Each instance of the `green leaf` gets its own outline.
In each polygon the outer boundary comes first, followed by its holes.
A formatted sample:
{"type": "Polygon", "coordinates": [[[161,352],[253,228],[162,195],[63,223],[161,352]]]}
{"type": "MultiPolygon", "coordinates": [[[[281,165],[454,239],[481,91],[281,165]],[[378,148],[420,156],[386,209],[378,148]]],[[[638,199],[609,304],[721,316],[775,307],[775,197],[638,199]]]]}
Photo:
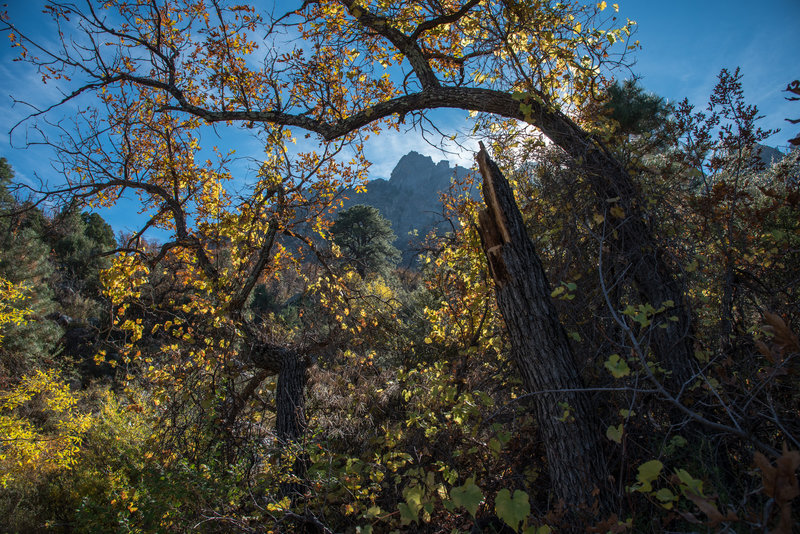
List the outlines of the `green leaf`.
{"type": "Polygon", "coordinates": [[[663,467],[662,461],[652,460],[640,465],[638,469],[637,480],[643,485],[637,490],[643,493],[648,493],[652,491],[652,482],[657,479],[663,467]]]}
{"type": "Polygon", "coordinates": [[[422,508],[422,500],[424,496],[424,491],[422,487],[418,486],[414,486],[412,487],[408,487],[402,492],[407,503],[401,503],[397,506],[401,513],[401,518],[406,519],[410,522],[412,521],[417,522],[419,512],[422,508]]]}
{"type": "Polygon", "coordinates": [[[407,525],[412,522],[418,523],[418,511],[412,511],[410,507],[405,503],[398,503],[398,509],[400,513],[401,522],[403,525],[407,525]]]}
{"type": "Polygon", "coordinates": [[[663,488],[659,490],[655,493],[656,498],[663,502],[672,501],[676,500],[676,496],[673,493],[669,488],[663,488]]]}
{"type": "Polygon", "coordinates": [[[685,495],[687,489],[699,496],[703,496],[703,482],[698,479],[694,479],[685,469],[680,469],[675,472],[682,484],[681,489],[685,495]]]}
{"type": "Polygon", "coordinates": [[[655,494],[656,498],[660,501],[661,506],[668,510],[673,509],[674,501],[678,500],[671,490],[667,488],[662,488],[655,494]]]}
{"type": "Polygon", "coordinates": [[[623,432],[623,426],[624,425],[620,424],[616,426],[609,426],[606,432],[606,436],[611,440],[619,444],[621,443],[623,432]]]}
{"type": "Polygon", "coordinates": [[[672,437],[669,444],[677,448],[681,448],[687,445],[687,441],[684,437],[679,435],[676,435],[672,437]]]}
{"type": "Polygon", "coordinates": [[[630,374],[630,369],[626,362],[617,354],[612,354],[609,358],[604,364],[607,370],[616,378],[621,378],[626,376],[630,374]]]}
{"type": "Polygon", "coordinates": [[[475,485],[472,478],[469,478],[464,485],[457,487],[453,487],[450,491],[450,498],[456,506],[462,506],[475,518],[477,511],[480,504],[483,499],[483,495],[479,487],[475,485]]]}
{"type": "Polygon", "coordinates": [[[528,494],[524,491],[516,490],[513,495],[507,489],[503,489],[497,495],[495,502],[495,510],[499,518],[515,530],[518,530],[519,524],[527,518],[530,514],[530,506],[528,494]]]}
{"type": "Polygon", "coordinates": [[[557,286],[551,293],[551,297],[554,298],[558,296],[563,293],[564,293],[566,287],[562,286],[557,286]]]}

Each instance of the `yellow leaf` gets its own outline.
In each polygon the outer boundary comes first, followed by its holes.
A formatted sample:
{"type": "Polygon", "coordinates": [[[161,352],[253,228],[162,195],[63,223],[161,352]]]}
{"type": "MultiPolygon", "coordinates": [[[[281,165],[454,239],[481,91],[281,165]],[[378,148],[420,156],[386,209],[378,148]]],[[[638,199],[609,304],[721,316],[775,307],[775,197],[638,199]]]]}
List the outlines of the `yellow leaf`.
{"type": "Polygon", "coordinates": [[[607,8],[607,3],[604,1],[602,1],[597,4],[597,8],[601,11],[605,10],[606,6],[607,8]]]}
{"type": "Polygon", "coordinates": [[[613,217],[621,219],[625,217],[625,211],[619,206],[612,206],[609,211],[613,217]]]}

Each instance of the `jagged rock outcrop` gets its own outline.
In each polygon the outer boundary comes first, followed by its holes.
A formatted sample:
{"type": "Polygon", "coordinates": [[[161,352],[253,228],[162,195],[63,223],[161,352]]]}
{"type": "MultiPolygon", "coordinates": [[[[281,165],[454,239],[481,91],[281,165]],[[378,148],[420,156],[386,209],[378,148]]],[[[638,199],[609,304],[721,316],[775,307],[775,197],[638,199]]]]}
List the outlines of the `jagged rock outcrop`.
{"type": "Polygon", "coordinates": [[[391,222],[393,230],[398,237],[394,244],[403,254],[402,265],[412,265],[415,256],[415,252],[424,236],[433,229],[448,230],[444,225],[443,209],[439,194],[449,190],[453,178],[462,178],[468,174],[469,170],[459,166],[451,167],[449,162],[445,160],[435,163],[431,157],[412,151],[401,158],[393,170],[389,180],[379,178],[368,182],[366,193],[357,193],[352,190],[345,191],[345,208],[358,204],[364,204],[377,208],[385,218],[391,222]],[[415,230],[419,237],[408,235],[415,230]]]}

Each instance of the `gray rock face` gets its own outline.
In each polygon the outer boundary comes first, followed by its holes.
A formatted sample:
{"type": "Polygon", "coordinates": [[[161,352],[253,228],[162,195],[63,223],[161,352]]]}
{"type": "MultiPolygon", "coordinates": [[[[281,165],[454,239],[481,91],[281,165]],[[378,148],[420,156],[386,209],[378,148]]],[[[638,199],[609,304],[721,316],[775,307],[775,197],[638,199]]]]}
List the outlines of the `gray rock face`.
{"type": "Polygon", "coordinates": [[[764,145],[758,145],[758,150],[759,156],[762,162],[767,166],[769,166],[781,160],[785,156],[782,152],[775,148],[764,145]]]}
{"type": "Polygon", "coordinates": [[[393,230],[398,237],[394,244],[403,254],[403,264],[408,265],[413,261],[414,251],[426,234],[442,225],[444,221],[442,203],[440,199],[440,193],[447,191],[454,177],[463,178],[470,170],[459,166],[451,167],[448,161],[433,162],[432,158],[413,151],[402,157],[393,170],[389,180],[378,178],[367,183],[367,192],[359,194],[352,190],[345,191],[346,200],[344,204],[345,208],[358,204],[363,204],[375,207],[391,222],[393,230]],[[417,231],[418,237],[408,235],[415,230],[417,231]]]}

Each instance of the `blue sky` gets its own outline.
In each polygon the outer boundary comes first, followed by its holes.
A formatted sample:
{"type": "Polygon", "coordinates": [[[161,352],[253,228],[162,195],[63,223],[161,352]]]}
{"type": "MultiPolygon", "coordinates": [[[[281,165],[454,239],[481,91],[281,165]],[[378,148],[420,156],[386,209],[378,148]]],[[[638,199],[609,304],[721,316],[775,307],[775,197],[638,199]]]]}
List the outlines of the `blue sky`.
{"type": "MultiPolygon", "coordinates": [[[[637,38],[641,41],[642,50],[636,53],[636,63],[632,69],[646,89],[674,101],[686,97],[698,107],[704,107],[720,69],[741,67],[746,97],[749,103],[756,104],[765,117],[761,126],[768,128],[782,128],[781,132],[769,139],[769,144],[786,149],[788,139],[794,136],[800,128],[784,121],[785,117],[800,118],[800,103],[787,102],[783,90],[790,81],[800,77],[800,0],[761,0],[757,2],[734,0],[674,0],[667,2],[644,0],[618,0],[620,15],[638,22],[637,38]]],[[[43,103],[59,97],[55,86],[42,86],[38,76],[25,64],[11,61],[15,54],[5,42],[0,47],[0,128],[0,156],[7,157],[21,180],[32,181],[37,174],[47,180],[58,180],[48,163],[52,154],[43,148],[12,148],[7,131],[26,112],[20,105],[12,106],[12,96],[43,103]]],[[[416,132],[401,134],[392,132],[368,142],[367,154],[373,163],[371,174],[375,177],[387,177],[400,157],[411,149],[432,156],[435,161],[446,159],[464,165],[471,165],[472,153],[443,154],[431,146],[416,132]]],[[[11,17],[34,23],[42,17],[39,0],[15,0],[6,6],[11,17]]],[[[136,205],[131,203],[111,213],[103,213],[117,229],[131,229],[136,205]]],[[[463,114],[455,112],[437,112],[435,116],[445,129],[466,129],[468,125],[463,114]]],[[[241,146],[240,156],[258,158],[260,149],[256,141],[241,146]]],[[[24,130],[19,130],[14,137],[14,147],[24,146],[24,130]]]]}
{"type": "Polygon", "coordinates": [[[762,126],[769,128],[782,128],[781,132],[769,139],[769,144],[786,148],[787,142],[800,127],[789,124],[784,118],[800,118],[800,103],[786,102],[784,89],[791,80],[800,79],[800,0],[761,0],[757,1],[723,0],[672,0],[668,2],[657,2],[646,0],[630,0],[620,3],[621,13],[639,23],[638,37],[643,45],[637,56],[638,60],[633,70],[642,77],[642,86],[673,101],[687,98],[699,108],[705,105],[721,68],[734,69],[741,66],[745,96],[748,102],[756,105],[765,117],[762,126]]]}

